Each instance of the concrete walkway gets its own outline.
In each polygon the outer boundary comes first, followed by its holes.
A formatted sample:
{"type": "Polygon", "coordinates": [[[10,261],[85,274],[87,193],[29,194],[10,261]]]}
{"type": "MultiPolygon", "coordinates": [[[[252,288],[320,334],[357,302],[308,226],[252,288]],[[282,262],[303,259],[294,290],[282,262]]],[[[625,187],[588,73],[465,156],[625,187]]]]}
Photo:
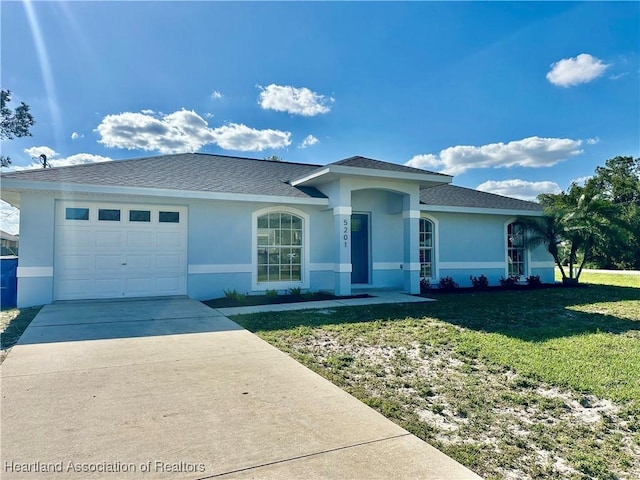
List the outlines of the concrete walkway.
{"type": "Polygon", "coordinates": [[[1,479],[175,479],[240,478],[307,479],[478,479],[479,477],[225,317],[220,313],[186,297],[129,301],[59,303],[44,307],[2,364],[1,444],[0,475],[1,479]]]}

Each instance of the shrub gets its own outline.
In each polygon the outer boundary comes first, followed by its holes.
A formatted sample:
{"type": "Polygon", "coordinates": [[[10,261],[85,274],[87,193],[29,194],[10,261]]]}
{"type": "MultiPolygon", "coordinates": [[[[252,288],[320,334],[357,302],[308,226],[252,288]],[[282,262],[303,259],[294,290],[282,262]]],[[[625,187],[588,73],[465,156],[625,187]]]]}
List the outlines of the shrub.
{"type": "Polygon", "coordinates": [[[459,287],[459,285],[455,282],[453,278],[449,276],[446,277],[442,278],[441,278],[439,282],[438,286],[440,290],[449,291],[455,290],[455,289],[459,287]]]}
{"type": "Polygon", "coordinates": [[[479,277],[471,276],[470,277],[471,282],[474,289],[478,290],[482,290],[486,289],[489,285],[489,283],[488,278],[484,275],[480,275],[479,277]]]}
{"type": "Polygon", "coordinates": [[[223,291],[226,298],[233,301],[237,303],[243,303],[246,298],[246,294],[239,293],[236,289],[232,289],[234,290],[225,290],[223,291]]]}
{"type": "Polygon", "coordinates": [[[430,289],[431,288],[430,281],[429,279],[425,278],[421,278],[420,283],[420,293],[423,294],[427,293],[430,289]]]}
{"type": "Polygon", "coordinates": [[[265,292],[265,297],[270,298],[276,298],[278,295],[278,291],[275,289],[267,289],[265,292]]]}
{"type": "Polygon", "coordinates": [[[308,291],[302,294],[303,299],[304,298],[307,299],[313,299],[316,295],[316,293],[311,291],[308,291]]]}
{"type": "Polygon", "coordinates": [[[291,296],[295,296],[297,297],[301,296],[302,292],[300,287],[289,288],[289,293],[291,296]]]}
{"type": "Polygon", "coordinates": [[[508,288],[512,288],[518,284],[520,280],[520,276],[518,275],[509,275],[507,278],[501,277],[500,281],[500,285],[503,287],[508,288]]]}
{"type": "Polygon", "coordinates": [[[532,288],[536,288],[541,286],[542,284],[539,275],[531,275],[526,278],[527,285],[532,288]]]}

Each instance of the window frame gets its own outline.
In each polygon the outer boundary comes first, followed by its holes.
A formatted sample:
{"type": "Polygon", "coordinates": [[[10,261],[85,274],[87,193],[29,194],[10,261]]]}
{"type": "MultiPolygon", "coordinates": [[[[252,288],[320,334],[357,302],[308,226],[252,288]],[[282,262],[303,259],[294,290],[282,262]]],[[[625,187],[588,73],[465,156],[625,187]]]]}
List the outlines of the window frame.
{"type": "Polygon", "coordinates": [[[425,278],[431,281],[436,281],[439,277],[439,235],[438,220],[434,217],[425,213],[421,213],[418,230],[419,237],[418,238],[418,262],[420,266],[419,274],[421,279],[425,278]],[[421,253],[423,249],[420,243],[420,238],[422,234],[422,229],[423,221],[427,221],[431,224],[432,230],[431,234],[432,238],[432,244],[429,248],[431,252],[431,277],[422,277],[423,263],[421,260],[421,253]]]}
{"type": "Polygon", "coordinates": [[[522,246],[511,246],[512,227],[516,225],[523,225],[514,218],[505,223],[504,247],[505,255],[505,278],[517,275],[520,281],[524,281],[529,276],[530,258],[530,251],[527,244],[526,237],[526,233],[523,226],[522,237],[522,246]],[[520,261],[514,263],[512,255],[520,250],[520,261]],[[514,265],[522,265],[521,270],[517,269],[522,273],[514,274],[512,267],[514,265]]]}
{"type": "MultiPolygon", "coordinates": [[[[252,213],[252,290],[257,291],[264,291],[270,289],[275,289],[279,290],[299,287],[303,289],[309,288],[309,242],[310,238],[309,231],[309,215],[299,210],[290,207],[282,206],[278,206],[261,209],[252,213]],[[258,248],[273,248],[266,245],[258,245],[258,219],[264,216],[273,213],[282,213],[296,216],[302,220],[302,240],[300,246],[300,280],[259,281],[258,276],[258,248]]],[[[298,246],[283,245],[272,247],[281,249],[294,248],[298,248],[298,246]]],[[[279,262],[279,266],[285,265],[279,262]]]]}

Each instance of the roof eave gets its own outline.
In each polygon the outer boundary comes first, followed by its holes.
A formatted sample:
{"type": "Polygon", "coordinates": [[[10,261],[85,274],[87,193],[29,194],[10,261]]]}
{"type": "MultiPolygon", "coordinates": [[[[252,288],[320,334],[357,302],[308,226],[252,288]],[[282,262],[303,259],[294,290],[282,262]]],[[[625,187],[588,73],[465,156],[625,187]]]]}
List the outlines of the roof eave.
{"type": "Polygon", "coordinates": [[[457,206],[431,205],[420,203],[420,211],[433,212],[458,213],[487,214],[517,216],[532,216],[539,217],[544,215],[543,210],[510,209],[481,207],[457,206]]]}
{"type": "Polygon", "coordinates": [[[384,170],[345,166],[339,165],[330,165],[317,170],[306,176],[290,181],[291,186],[314,186],[326,183],[340,176],[354,176],[386,179],[411,181],[418,182],[425,185],[444,184],[451,183],[453,177],[448,175],[441,174],[402,172],[390,170],[384,170]]]}
{"type": "Polygon", "coordinates": [[[19,198],[20,192],[29,191],[47,192],[71,194],[124,195],[155,197],[201,199],[261,202],[317,205],[324,206],[328,205],[328,198],[304,197],[297,197],[281,195],[265,195],[222,192],[192,191],[188,190],[122,186],[99,185],[91,184],[44,182],[8,179],[3,182],[1,195],[3,200],[19,198]]]}

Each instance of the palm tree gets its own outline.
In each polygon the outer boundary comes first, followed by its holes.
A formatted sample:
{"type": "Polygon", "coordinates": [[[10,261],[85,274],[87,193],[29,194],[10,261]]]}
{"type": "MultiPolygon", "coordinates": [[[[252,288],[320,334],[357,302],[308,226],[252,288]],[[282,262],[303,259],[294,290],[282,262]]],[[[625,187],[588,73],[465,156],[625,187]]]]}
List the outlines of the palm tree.
{"type": "Polygon", "coordinates": [[[564,284],[577,284],[585,264],[590,260],[596,246],[616,244],[622,244],[621,237],[622,229],[628,228],[621,219],[616,205],[598,195],[588,195],[583,187],[573,184],[567,193],[539,195],[539,199],[544,208],[544,217],[527,217],[519,219],[526,229],[528,245],[533,246],[545,243],[561,273],[564,284]],[[568,274],[563,267],[558,246],[565,242],[569,245],[568,274]]]}

